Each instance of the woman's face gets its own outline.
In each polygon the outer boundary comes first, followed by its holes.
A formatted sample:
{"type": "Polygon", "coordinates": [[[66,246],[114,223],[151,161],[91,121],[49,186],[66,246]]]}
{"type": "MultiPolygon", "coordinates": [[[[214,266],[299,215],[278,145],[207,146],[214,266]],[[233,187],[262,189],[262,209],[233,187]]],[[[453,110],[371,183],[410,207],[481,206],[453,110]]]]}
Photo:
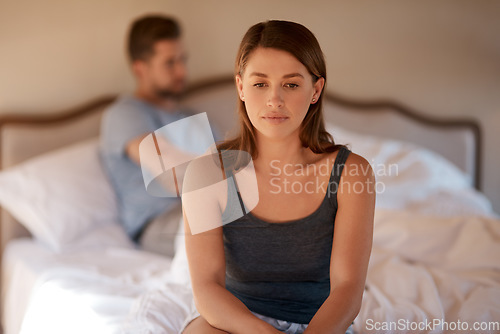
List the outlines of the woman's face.
{"type": "Polygon", "coordinates": [[[310,105],[316,103],[321,93],[325,80],[321,78],[314,83],[311,75],[305,66],[290,53],[276,49],[259,47],[250,54],[246,68],[242,76],[236,75],[237,86],[240,98],[244,101],[249,119],[257,130],[257,135],[277,139],[285,139],[291,136],[298,136],[301,124],[307,112],[310,105]]]}

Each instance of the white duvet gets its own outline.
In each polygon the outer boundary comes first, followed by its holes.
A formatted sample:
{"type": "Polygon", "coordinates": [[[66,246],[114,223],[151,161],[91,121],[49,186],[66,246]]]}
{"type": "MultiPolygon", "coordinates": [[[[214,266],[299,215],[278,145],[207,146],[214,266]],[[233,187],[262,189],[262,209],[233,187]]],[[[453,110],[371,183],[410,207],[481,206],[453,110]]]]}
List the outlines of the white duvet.
{"type": "MultiPolygon", "coordinates": [[[[459,322],[467,323],[468,329],[463,333],[473,333],[472,327],[475,322],[483,322],[500,321],[500,220],[485,216],[441,217],[385,210],[377,210],[375,220],[375,229],[374,242],[367,279],[367,290],[364,295],[362,308],[354,327],[358,332],[399,333],[409,332],[418,333],[457,333],[450,327],[459,322]],[[438,322],[449,321],[448,330],[438,322]],[[391,323],[399,325],[388,329],[383,327],[391,323]],[[422,326],[423,330],[412,330],[416,326],[422,326]]],[[[481,333],[492,333],[500,331],[497,326],[497,331],[481,331],[481,333]]]]}
{"type": "MultiPolygon", "coordinates": [[[[403,143],[351,137],[345,134],[352,143],[352,150],[367,158],[373,165],[398,163],[398,175],[378,175],[376,180],[385,182],[384,191],[378,194],[375,220],[374,241],[362,307],[353,327],[359,333],[454,333],[468,326],[462,333],[473,333],[473,326],[483,326],[481,333],[495,333],[500,329],[484,328],[500,321],[500,219],[493,213],[489,202],[482,194],[472,189],[466,177],[449,163],[433,153],[403,143]]],[[[192,299],[186,257],[180,232],[175,257],[172,261],[132,249],[109,249],[105,252],[86,252],[67,256],[64,265],[46,270],[33,289],[20,334],[47,333],[177,333],[191,307],[192,299]]]]}

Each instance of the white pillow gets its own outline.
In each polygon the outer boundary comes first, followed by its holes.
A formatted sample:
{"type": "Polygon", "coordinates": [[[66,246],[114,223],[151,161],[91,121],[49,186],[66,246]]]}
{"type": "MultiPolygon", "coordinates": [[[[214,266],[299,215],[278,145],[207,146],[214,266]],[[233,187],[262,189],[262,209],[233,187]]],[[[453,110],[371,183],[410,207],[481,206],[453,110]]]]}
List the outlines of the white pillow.
{"type": "Polygon", "coordinates": [[[470,181],[466,174],[455,165],[439,154],[412,143],[390,139],[366,135],[350,131],[327,123],[326,128],[333,136],[336,143],[346,144],[356,153],[362,156],[371,163],[377,175],[377,179],[386,181],[392,186],[399,186],[403,183],[410,182],[417,185],[435,188],[442,188],[463,189],[471,186],[470,181]]]}
{"type": "Polygon", "coordinates": [[[346,144],[353,152],[362,156],[371,164],[375,174],[377,185],[377,195],[376,204],[377,208],[398,209],[409,209],[427,213],[442,214],[446,211],[448,215],[457,214],[468,212],[472,214],[480,213],[488,215],[492,212],[490,203],[485,196],[475,190],[471,185],[470,178],[460,169],[441,155],[432,151],[411,143],[361,134],[327,123],[326,128],[332,135],[337,144],[346,144]],[[447,199],[449,210],[442,210],[443,199],[447,199]]]}
{"type": "Polygon", "coordinates": [[[115,195],[111,186],[105,175],[99,160],[98,149],[98,139],[94,138],[33,158],[21,164],[5,170],[0,173],[0,204],[31,232],[35,238],[55,251],[61,251],[65,249],[74,249],[76,245],[89,244],[82,242],[89,233],[95,234],[96,228],[106,231],[104,235],[90,243],[95,247],[97,243],[102,245],[109,241],[114,246],[130,246],[123,230],[109,225],[118,225],[117,209],[115,195]],[[109,237],[111,229],[113,236],[109,237]]]}

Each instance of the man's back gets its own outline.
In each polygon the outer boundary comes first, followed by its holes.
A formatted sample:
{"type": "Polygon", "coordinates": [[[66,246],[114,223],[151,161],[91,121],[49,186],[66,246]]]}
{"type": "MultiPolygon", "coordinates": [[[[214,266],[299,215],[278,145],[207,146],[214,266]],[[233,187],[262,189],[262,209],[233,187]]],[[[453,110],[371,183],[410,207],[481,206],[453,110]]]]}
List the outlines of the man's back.
{"type": "Polygon", "coordinates": [[[151,196],[146,190],[140,166],[129,158],[126,152],[127,146],[130,141],[142,135],[150,133],[165,125],[188,116],[188,114],[180,111],[170,112],[161,110],[148,103],[129,96],[123,96],[106,110],[101,124],[100,155],[104,168],[115,190],[118,202],[120,219],[128,235],[136,241],[139,236],[143,227],[151,219],[175,206],[179,200],[175,198],[163,198],[151,196]]]}

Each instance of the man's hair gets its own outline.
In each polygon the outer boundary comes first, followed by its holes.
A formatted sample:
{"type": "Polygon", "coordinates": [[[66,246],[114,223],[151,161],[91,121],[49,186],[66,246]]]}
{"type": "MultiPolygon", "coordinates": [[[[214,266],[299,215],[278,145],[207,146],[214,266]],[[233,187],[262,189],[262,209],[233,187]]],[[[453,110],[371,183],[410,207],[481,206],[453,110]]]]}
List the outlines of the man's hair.
{"type": "Polygon", "coordinates": [[[132,62],[138,60],[146,60],[154,53],[154,45],[157,41],[172,39],[178,39],[181,34],[181,30],[179,24],[174,18],[160,15],[149,15],[138,18],[134,21],[131,26],[128,38],[128,44],[127,48],[129,57],[132,62]]]}

